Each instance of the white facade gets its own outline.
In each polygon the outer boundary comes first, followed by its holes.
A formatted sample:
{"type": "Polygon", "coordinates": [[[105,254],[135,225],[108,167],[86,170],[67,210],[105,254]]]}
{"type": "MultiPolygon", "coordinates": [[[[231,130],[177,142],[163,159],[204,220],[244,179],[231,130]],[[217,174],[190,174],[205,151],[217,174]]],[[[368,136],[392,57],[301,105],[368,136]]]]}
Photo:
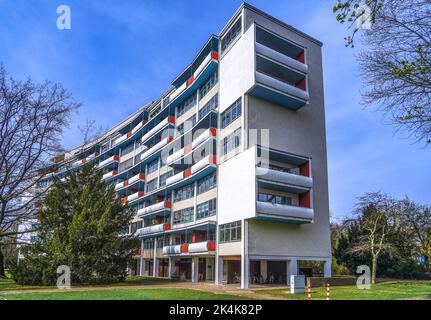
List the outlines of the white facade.
{"type": "Polygon", "coordinates": [[[330,276],[330,248],[325,126],[321,58],[321,43],[249,5],[243,4],[219,35],[211,37],[190,65],[172,83],[171,89],[155,102],[144,107],[98,139],[65,155],[54,174],[61,176],[65,174],[64,167],[75,170],[85,163],[97,164],[106,182],[112,184],[122,200],[136,210],[136,216],[129,230],[141,239],[141,246],[137,248],[136,265],[130,268],[132,273],[197,281],[213,280],[218,284],[237,282],[245,289],[251,283],[288,283],[289,276],[298,273],[301,261],[323,261],[325,276],[330,276]]]}

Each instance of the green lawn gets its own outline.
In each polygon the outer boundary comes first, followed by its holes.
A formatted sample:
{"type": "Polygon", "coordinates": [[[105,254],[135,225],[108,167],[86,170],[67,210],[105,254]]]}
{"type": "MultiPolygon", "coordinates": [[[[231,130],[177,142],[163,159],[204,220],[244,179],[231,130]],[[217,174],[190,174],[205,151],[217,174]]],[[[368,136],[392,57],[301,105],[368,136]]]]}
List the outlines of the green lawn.
{"type": "MultiPolygon", "coordinates": [[[[334,286],[330,288],[330,294],[331,300],[389,300],[400,299],[419,298],[426,297],[431,298],[431,281],[393,281],[389,282],[385,282],[374,285],[368,290],[361,290],[354,286],[334,286]]],[[[307,299],[307,293],[304,294],[292,295],[289,291],[277,289],[275,290],[257,290],[256,293],[268,294],[276,296],[281,296],[296,299],[307,299]]],[[[326,288],[322,287],[318,288],[312,288],[312,300],[326,299],[326,288]]]]}
{"type": "Polygon", "coordinates": [[[20,290],[29,290],[40,289],[53,288],[51,287],[38,286],[22,285],[16,284],[12,279],[8,278],[0,278],[0,291],[20,290]]]}
{"type": "Polygon", "coordinates": [[[232,300],[245,299],[242,297],[231,295],[217,294],[189,289],[175,288],[155,288],[151,289],[129,288],[111,288],[113,289],[100,290],[70,291],[29,292],[15,293],[0,295],[0,299],[3,298],[9,300],[189,300],[232,300]]]}

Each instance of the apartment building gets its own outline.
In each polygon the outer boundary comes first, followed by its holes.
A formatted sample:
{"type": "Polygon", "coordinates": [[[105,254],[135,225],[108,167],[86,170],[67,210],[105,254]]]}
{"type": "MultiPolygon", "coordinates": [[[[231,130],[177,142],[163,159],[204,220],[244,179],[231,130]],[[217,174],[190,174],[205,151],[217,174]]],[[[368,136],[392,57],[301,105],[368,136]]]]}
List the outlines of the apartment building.
{"type": "Polygon", "coordinates": [[[194,281],[213,281],[217,284],[240,283],[243,289],[255,282],[289,283],[290,275],[297,274],[300,261],[321,261],[326,278],[331,275],[327,167],[321,43],[300,31],[244,2],[218,35],[212,35],[190,63],[161,97],[140,109],[100,137],[57,158],[53,171],[45,176],[46,184],[54,174],[62,178],[68,170],[79,169],[84,163],[93,162],[103,173],[103,179],[114,186],[119,197],[137,212],[129,230],[141,240],[130,273],[194,281]]]}

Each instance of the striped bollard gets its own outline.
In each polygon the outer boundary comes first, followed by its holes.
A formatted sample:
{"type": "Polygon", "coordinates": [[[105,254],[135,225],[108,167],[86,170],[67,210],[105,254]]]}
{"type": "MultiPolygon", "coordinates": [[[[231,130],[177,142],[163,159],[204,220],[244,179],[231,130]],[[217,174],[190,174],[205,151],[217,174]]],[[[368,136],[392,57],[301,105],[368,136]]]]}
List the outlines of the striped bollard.
{"type": "Polygon", "coordinates": [[[307,301],[308,300],[312,300],[311,291],[311,283],[308,283],[307,289],[308,295],[307,301]]]}
{"type": "Polygon", "coordinates": [[[330,283],[326,284],[326,300],[330,300],[330,284],[328,284],[330,283]]]}

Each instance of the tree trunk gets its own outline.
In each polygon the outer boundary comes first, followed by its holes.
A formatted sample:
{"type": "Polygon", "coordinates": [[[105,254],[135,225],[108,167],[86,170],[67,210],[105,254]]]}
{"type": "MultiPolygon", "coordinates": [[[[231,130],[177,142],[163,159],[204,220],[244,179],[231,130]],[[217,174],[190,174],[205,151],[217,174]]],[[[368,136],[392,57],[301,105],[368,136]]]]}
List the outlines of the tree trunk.
{"type": "Polygon", "coordinates": [[[377,265],[377,257],[373,256],[372,259],[372,269],[371,280],[371,284],[375,284],[376,282],[377,265]]]}
{"type": "Polygon", "coordinates": [[[5,277],[4,259],[4,256],[0,245],[0,278],[5,277]]]}

